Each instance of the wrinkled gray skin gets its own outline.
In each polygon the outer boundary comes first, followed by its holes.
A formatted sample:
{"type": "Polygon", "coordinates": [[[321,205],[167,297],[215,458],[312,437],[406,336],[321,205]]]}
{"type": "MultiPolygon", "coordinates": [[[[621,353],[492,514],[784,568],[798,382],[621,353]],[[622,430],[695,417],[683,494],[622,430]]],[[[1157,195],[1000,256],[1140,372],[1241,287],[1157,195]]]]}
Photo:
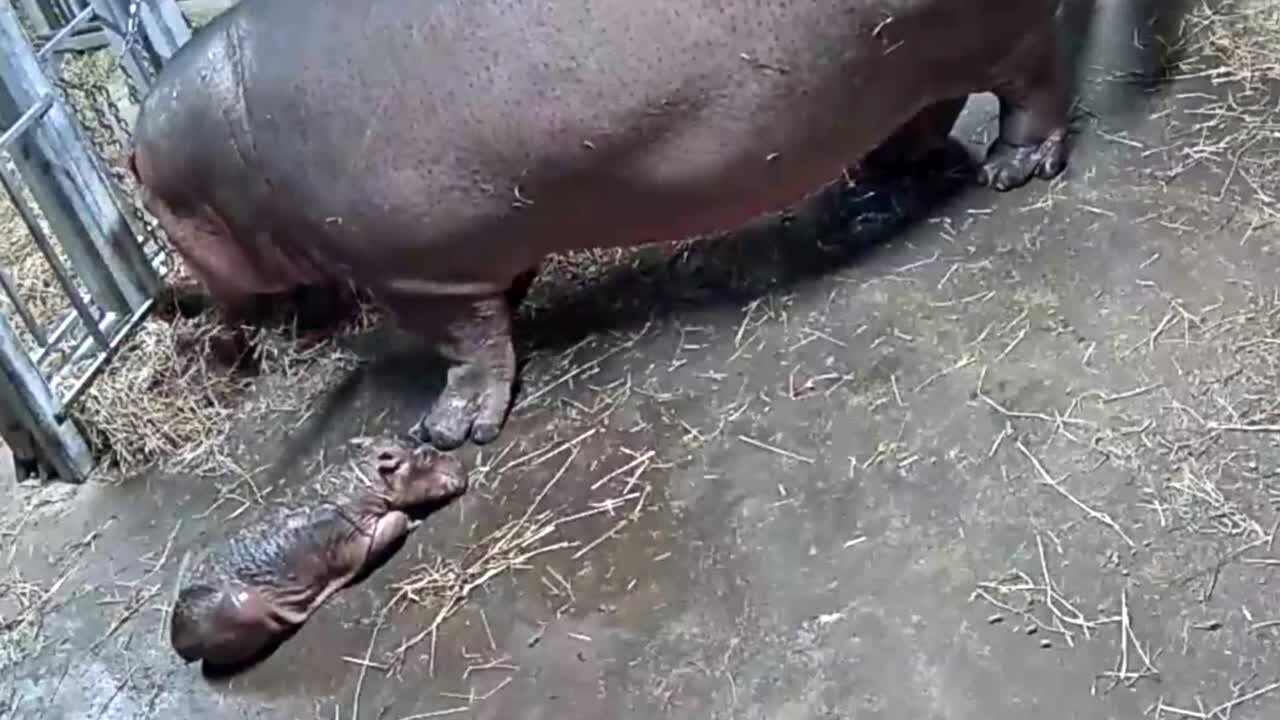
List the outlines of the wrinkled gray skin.
{"type": "Polygon", "coordinates": [[[1001,127],[979,179],[1002,191],[1065,168],[1066,89],[1054,17],[1059,0],[475,0],[244,0],[203,29],[171,59],[141,107],[131,165],[145,189],[144,200],[203,285],[228,306],[255,295],[348,279],[363,287],[453,361],[445,391],[415,429],[441,449],[494,440],[505,421],[515,375],[510,313],[547,253],[679,239],[729,229],[803,198],[879,146],[887,156],[914,155],[943,141],[969,93],[995,91],[1001,103],[1001,127]]]}
{"type": "Polygon", "coordinates": [[[388,558],[399,540],[407,536],[420,522],[411,518],[466,491],[467,480],[459,460],[424,447],[413,451],[389,442],[368,442],[367,484],[341,496],[305,507],[270,512],[222,544],[205,550],[192,565],[173,610],[170,630],[172,647],[187,663],[202,659],[216,666],[235,666],[253,658],[279,640],[287,631],[299,627],[332,595],[367,570],[388,558]]]}

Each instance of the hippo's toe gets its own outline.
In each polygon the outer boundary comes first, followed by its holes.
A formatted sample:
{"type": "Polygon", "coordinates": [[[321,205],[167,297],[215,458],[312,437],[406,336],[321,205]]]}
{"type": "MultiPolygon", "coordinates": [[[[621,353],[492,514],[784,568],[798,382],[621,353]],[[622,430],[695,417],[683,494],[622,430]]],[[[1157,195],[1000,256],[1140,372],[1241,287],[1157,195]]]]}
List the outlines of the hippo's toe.
{"type": "Polygon", "coordinates": [[[458,448],[469,439],[480,446],[497,439],[503,427],[511,396],[511,383],[484,371],[479,364],[464,364],[450,368],[446,386],[432,409],[421,419],[412,432],[419,441],[429,443],[439,450],[448,451],[458,448]]]}
{"type": "Polygon", "coordinates": [[[1003,140],[996,141],[979,173],[978,179],[981,184],[1002,192],[1024,186],[1033,176],[1048,180],[1055,178],[1064,171],[1067,163],[1067,150],[1064,131],[1056,131],[1040,143],[1028,145],[1014,145],[1003,140]]]}

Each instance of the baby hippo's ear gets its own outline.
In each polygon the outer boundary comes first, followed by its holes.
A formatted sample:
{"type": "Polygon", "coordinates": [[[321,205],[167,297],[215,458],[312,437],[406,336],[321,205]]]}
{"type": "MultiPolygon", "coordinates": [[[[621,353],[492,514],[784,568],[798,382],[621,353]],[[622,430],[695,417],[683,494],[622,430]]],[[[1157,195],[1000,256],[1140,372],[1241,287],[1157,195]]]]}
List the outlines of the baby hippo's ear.
{"type": "Polygon", "coordinates": [[[394,476],[402,471],[409,463],[408,453],[402,448],[394,445],[376,445],[371,448],[370,452],[373,464],[382,480],[389,482],[394,476]]]}
{"type": "Polygon", "coordinates": [[[358,448],[364,452],[366,460],[376,471],[380,479],[384,481],[390,481],[392,477],[409,463],[409,452],[399,444],[386,438],[364,437],[355,437],[347,442],[352,446],[358,448]]]}

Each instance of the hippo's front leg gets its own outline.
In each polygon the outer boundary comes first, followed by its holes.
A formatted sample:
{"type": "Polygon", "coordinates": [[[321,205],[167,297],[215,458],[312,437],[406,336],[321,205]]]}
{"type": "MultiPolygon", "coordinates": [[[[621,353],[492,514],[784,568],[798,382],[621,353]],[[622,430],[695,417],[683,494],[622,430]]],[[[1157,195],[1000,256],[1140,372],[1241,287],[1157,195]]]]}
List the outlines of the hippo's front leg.
{"type": "Polygon", "coordinates": [[[412,429],[414,436],[442,450],[453,450],[470,439],[477,444],[487,444],[498,437],[511,402],[516,363],[511,331],[511,310],[508,299],[501,294],[477,298],[425,297],[391,297],[388,302],[402,323],[425,339],[435,342],[437,348],[452,364],[448,371],[446,385],[433,407],[412,429]]]}
{"type": "Polygon", "coordinates": [[[1035,176],[1048,180],[1060,174],[1066,167],[1069,155],[1066,140],[1069,103],[1066,72],[1053,26],[1045,25],[1044,32],[1035,33],[1023,40],[1001,73],[1001,83],[993,90],[1000,103],[1000,135],[990,149],[979,175],[979,182],[999,191],[1007,191],[1022,186],[1035,176]]]}

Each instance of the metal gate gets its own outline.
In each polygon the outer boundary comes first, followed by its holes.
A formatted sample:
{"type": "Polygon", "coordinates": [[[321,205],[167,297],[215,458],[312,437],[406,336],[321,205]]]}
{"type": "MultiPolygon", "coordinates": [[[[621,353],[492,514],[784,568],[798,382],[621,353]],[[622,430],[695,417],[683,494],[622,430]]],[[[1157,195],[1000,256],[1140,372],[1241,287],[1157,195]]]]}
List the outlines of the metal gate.
{"type": "MultiPolygon", "coordinates": [[[[0,434],[11,449],[21,476],[35,474],[82,482],[94,467],[94,457],[69,411],[151,309],[168,257],[162,245],[148,235],[130,209],[130,204],[53,79],[64,54],[107,45],[126,76],[133,98],[144,92],[159,65],[190,37],[190,31],[174,0],[11,0],[0,3],[0,128],[0,180],[38,255],[30,255],[67,304],[59,316],[38,313],[20,290],[21,280],[7,258],[0,258],[0,434]]],[[[18,227],[15,222],[6,238],[12,244],[18,227]]]]}

